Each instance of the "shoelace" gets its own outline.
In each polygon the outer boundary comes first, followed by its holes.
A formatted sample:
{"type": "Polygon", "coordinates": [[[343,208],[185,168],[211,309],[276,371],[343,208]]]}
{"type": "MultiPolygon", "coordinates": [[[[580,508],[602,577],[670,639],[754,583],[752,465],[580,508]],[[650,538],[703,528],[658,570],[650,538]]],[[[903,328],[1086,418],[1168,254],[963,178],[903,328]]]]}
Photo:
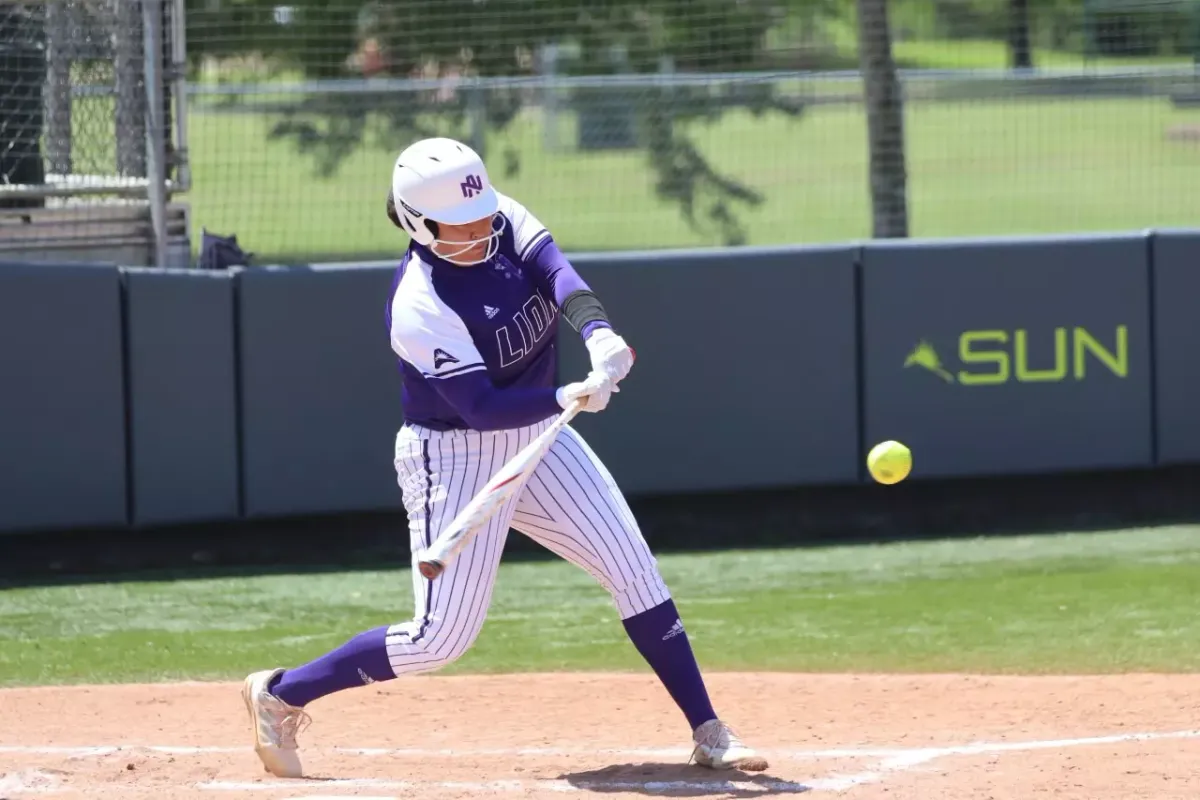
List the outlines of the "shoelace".
{"type": "Polygon", "coordinates": [[[301,709],[288,706],[278,699],[268,693],[264,692],[262,696],[270,705],[273,709],[279,709],[282,713],[277,722],[281,746],[292,748],[297,746],[296,737],[311,724],[311,716],[301,709]]]}
{"type": "Polygon", "coordinates": [[[713,747],[719,745],[722,737],[722,733],[726,734],[728,745],[726,749],[736,744],[740,744],[740,740],[731,727],[722,722],[717,722],[717,724],[710,726],[710,729],[701,740],[696,743],[688,763],[690,764],[694,761],[697,754],[703,746],[713,747]]]}

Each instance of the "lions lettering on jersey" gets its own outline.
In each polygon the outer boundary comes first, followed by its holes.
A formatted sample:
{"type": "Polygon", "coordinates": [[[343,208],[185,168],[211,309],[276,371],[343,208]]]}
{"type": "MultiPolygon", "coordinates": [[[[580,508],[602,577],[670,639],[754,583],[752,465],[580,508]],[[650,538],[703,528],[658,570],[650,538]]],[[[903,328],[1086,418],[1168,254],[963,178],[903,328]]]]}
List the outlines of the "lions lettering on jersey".
{"type": "Polygon", "coordinates": [[[533,351],[535,345],[543,339],[555,314],[538,291],[512,316],[512,322],[501,327],[496,332],[501,368],[511,366],[533,351]],[[517,340],[512,331],[513,327],[517,331],[521,346],[516,345],[517,340]]]}

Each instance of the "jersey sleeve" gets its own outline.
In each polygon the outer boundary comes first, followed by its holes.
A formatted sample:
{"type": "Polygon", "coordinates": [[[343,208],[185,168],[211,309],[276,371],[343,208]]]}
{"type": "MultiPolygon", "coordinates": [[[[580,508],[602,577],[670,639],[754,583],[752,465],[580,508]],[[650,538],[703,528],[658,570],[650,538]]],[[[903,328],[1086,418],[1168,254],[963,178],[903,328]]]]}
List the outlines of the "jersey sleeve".
{"type": "Polygon", "coordinates": [[[514,199],[501,194],[499,196],[501,212],[511,225],[514,238],[514,248],[520,260],[525,260],[535,253],[538,247],[550,239],[549,231],[528,209],[514,199]]]}
{"type": "Polygon", "coordinates": [[[485,371],[486,365],[461,318],[434,297],[424,296],[407,296],[402,292],[397,292],[392,301],[392,317],[390,335],[391,347],[396,354],[428,378],[438,379],[485,371]]]}

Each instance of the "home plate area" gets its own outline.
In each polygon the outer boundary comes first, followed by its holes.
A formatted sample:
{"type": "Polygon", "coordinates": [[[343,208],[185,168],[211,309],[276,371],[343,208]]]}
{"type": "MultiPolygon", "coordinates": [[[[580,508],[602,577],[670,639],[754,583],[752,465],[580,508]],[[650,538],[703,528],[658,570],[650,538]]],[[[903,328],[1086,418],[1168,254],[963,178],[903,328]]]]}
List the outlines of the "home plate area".
{"type": "Polygon", "coordinates": [[[377,798],[552,797],[586,795],[743,798],[764,795],[801,795],[924,800],[931,797],[1093,800],[1200,797],[1199,676],[1014,677],[756,674],[714,674],[709,680],[717,710],[771,762],[766,773],[717,772],[690,764],[686,725],[654,679],[639,675],[554,675],[421,677],[341,693],[312,704],[313,725],[300,738],[308,779],[284,780],[266,774],[254,754],[248,720],[236,684],[195,683],[130,686],[48,687],[0,691],[0,799],[43,797],[299,800],[352,797],[377,798]]]}

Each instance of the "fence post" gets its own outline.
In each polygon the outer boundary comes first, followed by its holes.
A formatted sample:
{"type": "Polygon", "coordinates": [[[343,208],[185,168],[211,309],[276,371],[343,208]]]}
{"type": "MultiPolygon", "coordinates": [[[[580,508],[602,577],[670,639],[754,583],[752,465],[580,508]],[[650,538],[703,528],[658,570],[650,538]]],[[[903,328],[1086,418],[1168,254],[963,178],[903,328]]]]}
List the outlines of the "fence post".
{"type": "Polygon", "coordinates": [[[46,95],[46,126],[44,134],[47,160],[50,172],[60,175],[71,174],[72,146],[72,106],[70,74],[74,56],[73,28],[65,0],[47,0],[45,10],[47,76],[46,95]]]}
{"type": "Polygon", "coordinates": [[[878,238],[903,238],[908,237],[907,181],[902,91],[892,51],[890,25],[887,10],[887,0],[858,0],[859,56],[863,80],[869,143],[869,166],[873,237],[878,238]]]}
{"type": "Polygon", "coordinates": [[[146,5],[135,0],[109,0],[113,4],[114,38],[114,59],[116,94],[114,111],[117,165],[118,174],[125,177],[146,177],[146,153],[141,132],[146,96],[140,85],[145,82],[148,87],[139,53],[138,35],[145,14],[138,15],[138,5],[146,5]]]}
{"type": "Polygon", "coordinates": [[[188,122],[186,19],[185,0],[173,0],[170,18],[171,56],[171,79],[173,106],[173,122],[172,131],[174,142],[172,166],[174,167],[173,184],[175,191],[186,192],[191,186],[188,122]]]}
{"type": "Polygon", "coordinates": [[[162,62],[163,58],[163,15],[162,0],[142,0],[143,47],[146,100],[145,129],[146,171],[149,204],[154,237],[154,266],[167,266],[166,194],[166,161],[164,100],[162,62]]]}

